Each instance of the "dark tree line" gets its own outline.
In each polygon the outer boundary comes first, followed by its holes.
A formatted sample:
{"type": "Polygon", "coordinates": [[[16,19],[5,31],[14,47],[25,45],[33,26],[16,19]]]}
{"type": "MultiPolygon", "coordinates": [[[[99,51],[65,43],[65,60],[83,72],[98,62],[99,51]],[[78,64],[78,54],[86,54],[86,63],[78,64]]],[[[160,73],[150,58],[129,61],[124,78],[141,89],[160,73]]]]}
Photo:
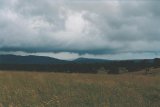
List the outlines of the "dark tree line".
{"type": "Polygon", "coordinates": [[[94,63],[74,63],[56,64],[0,64],[0,70],[5,70],[28,71],[36,71],[43,72],[41,71],[52,72],[57,72],[74,73],[97,73],[99,69],[103,67],[109,74],[118,74],[119,72],[119,68],[124,68],[128,70],[128,72],[133,72],[138,71],[142,69],[153,67],[155,68],[160,67],[160,59],[156,59],[152,60],[143,60],[137,61],[133,60],[119,61],[114,61],[94,63]]]}

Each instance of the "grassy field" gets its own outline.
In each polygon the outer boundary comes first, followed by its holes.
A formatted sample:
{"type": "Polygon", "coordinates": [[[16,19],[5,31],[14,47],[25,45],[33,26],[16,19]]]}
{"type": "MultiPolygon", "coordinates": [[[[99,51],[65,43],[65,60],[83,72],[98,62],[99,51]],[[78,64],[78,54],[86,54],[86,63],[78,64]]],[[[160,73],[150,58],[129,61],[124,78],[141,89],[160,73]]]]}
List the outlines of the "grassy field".
{"type": "Polygon", "coordinates": [[[132,74],[118,75],[96,74],[73,74],[53,73],[21,72],[6,72],[0,71],[0,107],[160,107],[160,75],[136,75],[132,74]]]}

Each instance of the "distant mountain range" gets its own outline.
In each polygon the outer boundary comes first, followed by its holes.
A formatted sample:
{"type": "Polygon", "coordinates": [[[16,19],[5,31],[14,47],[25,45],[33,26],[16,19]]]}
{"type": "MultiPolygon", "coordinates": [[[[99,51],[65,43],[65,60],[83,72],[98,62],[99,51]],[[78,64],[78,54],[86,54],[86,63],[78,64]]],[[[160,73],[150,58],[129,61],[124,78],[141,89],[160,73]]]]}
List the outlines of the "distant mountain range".
{"type": "MultiPolygon", "coordinates": [[[[54,58],[42,56],[35,56],[31,55],[27,56],[9,55],[0,55],[0,64],[58,64],[73,63],[98,63],[109,62],[114,61],[114,60],[110,60],[98,59],[82,58],[79,58],[72,61],[62,60],[54,58]]],[[[137,63],[143,61],[141,60],[131,60],[129,61],[133,61],[137,63]]],[[[153,59],[148,59],[147,61],[152,63],[155,60],[153,59]]],[[[115,61],[119,61],[117,60],[115,60],[115,61]]]]}
{"type": "Polygon", "coordinates": [[[111,60],[97,59],[81,58],[76,59],[72,61],[62,60],[54,58],[43,56],[35,56],[31,55],[27,56],[11,55],[0,55],[0,64],[58,64],[73,63],[94,63],[107,62],[111,60]]]}
{"type": "Polygon", "coordinates": [[[83,58],[79,58],[72,61],[62,60],[54,58],[42,56],[31,56],[33,55],[27,56],[9,55],[0,55],[0,70],[23,71],[40,71],[44,72],[45,71],[50,72],[54,72],[81,73],[95,73],[99,72],[99,70],[103,69],[104,71],[109,73],[112,74],[117,74],[121,71],[118,69],[124,69],[124,68],[129,72],[139,71],[144,69],[153,67],[156,68],[160,67],[160,59],[157,58],[153,59],[146,59],[128,60],[109,60],[97,59],[83,58]]]}
{"type": "Polygon", "coordinates": [[[79,58],[77,59],[76,59],[72,62],[83,63],[97,63],[108,62],[112,60],[98,59],[82,58],[79,58]]]}
{"type": "Polygon", "coordinates": [[[49,57],[41,56],[35,56],[29,55],[31,56],[25,56],[11,55],[0,55],[0,64],[52,64],[57,63],[55,64],[66,63],[70,61],[62,60],[58,59],[49,57]]]}

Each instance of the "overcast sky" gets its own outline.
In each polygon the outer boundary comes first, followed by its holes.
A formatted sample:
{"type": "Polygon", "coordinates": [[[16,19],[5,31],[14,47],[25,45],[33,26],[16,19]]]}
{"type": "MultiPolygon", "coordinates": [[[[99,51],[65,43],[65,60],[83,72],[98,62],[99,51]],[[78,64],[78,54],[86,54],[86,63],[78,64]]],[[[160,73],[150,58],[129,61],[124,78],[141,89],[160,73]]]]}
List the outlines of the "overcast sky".
{"type": "Polygon", "coordinates": [[[35,55],[49,56],[58,58],[63,59],[74,59],[80,57],[94,58],[111,59],[129,59],[154,58],[160,56],[160,0],[0,0],[0,54],[6,54],[35,55]]]}

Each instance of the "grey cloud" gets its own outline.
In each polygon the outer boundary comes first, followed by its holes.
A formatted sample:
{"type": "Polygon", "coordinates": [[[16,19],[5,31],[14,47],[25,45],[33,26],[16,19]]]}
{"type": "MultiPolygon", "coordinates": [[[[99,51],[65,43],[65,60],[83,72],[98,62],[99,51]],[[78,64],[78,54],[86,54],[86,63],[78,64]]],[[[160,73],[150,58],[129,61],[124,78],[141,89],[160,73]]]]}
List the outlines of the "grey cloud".
{"type": "Polygon", "coordinates": [[[58,52],[65,51],[69,52],[88,53],[107,53],[139,52],[156,52],[160,51],[160,48],[158,47],[160,39],[160,22],[159,18],[160,12],[159,1],[119,1],[121,0],[113,1],[104,1],[106,0],[99,1],[61,0],[57,1],[47,0],[2,0],[0,3],[0,49],[3,50],[29,51],[40,52],[58,52]]]}

